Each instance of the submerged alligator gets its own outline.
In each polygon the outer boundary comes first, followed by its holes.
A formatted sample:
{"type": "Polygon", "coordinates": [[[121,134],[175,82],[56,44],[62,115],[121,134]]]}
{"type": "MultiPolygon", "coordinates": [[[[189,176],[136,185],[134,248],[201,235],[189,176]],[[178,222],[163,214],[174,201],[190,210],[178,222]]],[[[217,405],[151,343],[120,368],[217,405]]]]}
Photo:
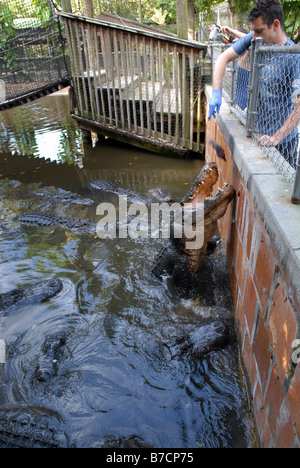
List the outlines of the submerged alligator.
{"type": "Polygon", "coordinates": [[[62,282],[58,279],[53,279],[46,281],[42,281],[31,287],[25,288],[17,289],[4,293],[0,294],[0,313],[9,310],[26,306],[34,304],[42,303],[46,302],[58,294],[62,290],[63,286],[62,282]]]}
{"type": "MultiPolygon", "coordinates": [[[[69,448],[68,439],[66,435],[60,428],[60,415],[56,413],[48,408],[29,406],[16,406],[4,405],[0,410],[0,448],[69,448]]],[[[1,366],[4,364],[0,364],[0,375],[2,372],[1,366]]]]}
{"type": "Polygon", "coordinates": [[[107,180],[96,180],[89,182],[88,187],[94,192],[102,194],[112,194],[120,196],[127,196],[128,202],[133,203],[142,203],[148,205],[152,203],[157,202],[164,203],[162,202],[170,203],[174,202],[174,196],[165,189],[161,187],[157,187],[149,189],[146,193],[141,193],[128,189],[123,188],[115,182],[107,180]]]}
{"type": "Polygon", "coordinates": [[[200,359],[204,356],[212,351],[222,349],[227,341],[229,333],[229,329],[226,323],[218,321],[214,321],[195,328],[189,333],[183,332],[170,338],[169,343],[163,343],[168,349],[171,355],[171,359],[179,358],[180,359],[185,358],[200,359]]]}
{"type": "Polygon", "coordinates": [[[42,354],[38,357],[34,373],[34,377],[38,382],[45,383],[57,375],[58,369],[64,354],[65,349],[67,341],[66,338],[66,333],[60,333],[57,335],[50,336],[46,338],[42,347],[42,354]]]}
{"type": "MultiPolygon", "coordinates": [[[[0,448],[63,448],[70,447],[68,435],[64,432],[61,418],[59,414],[47,408],[24,405],[14,406],[9,403],[6,397],[3,382],[5,382],[5,371],[4,364],[0,364],[0,375],[2,383],[0,387],[0,448]]],[[[175,335],[167,343],[163,343],[170,353],[172,359],[189,359],[193,361],[203,358],[206,354],[224,347],[228,337],[228,329],[227,325],[218,321],[214,321],[193,329],[189,332],[185,331],[175,335]]],[[[46,337],[41,353],[38,357],[33,376],[38,382],[48,385],[50,380],[56,376],[60,364],[64,356],[64,352],[67,342],[67,335],[62,332],[46,337]]],[[[105,436],[100,448],[152,448],[149,444],[145,443],[143,439],[135,435],[127,437],[105,436]]],[[[95,447],[99,446],[96,442],[95,447]]]]}
{"type": "Polygon", "coordinates": [[[56,334],[46,337],[46,338],[42,347],[42,353],[38,356],[36,364],[34,373],[34,377],[38,382],[42,383],[46,383],[57,375],[59,367],[64,355],[67,340],[65,331],[60,333],[56,334]]]}
{"type": "MultiPolygon", "coordinates": [[[[12,403],[8,397],[5,383],[7,378],[6,375],[6,364],[0,362],[0,448],[64,448],[69,446],[68,439],[66,435],[61,428],[61,419],[60,415],[51,409],[38,406],[31,406],[24,402],[12,403]]],[[[63,288],[62,282],[58,279],[53,279],[46,281],[42,281],[31,287],[13,290],[0,295],[0,315],[25,306],[46,302],[57,295],[63,288]]],[[[35,378],[41,382],[46,382],[48,378],[55,376],[58,364],[62,358],[64,343],[63,336],[51,338],[51,343],[46,340],[42,349],[42,355],[37,358],[35,373],[35,378]]]]}
{"type": "Polygon", "coordinates": [[[70,230],[75,232],[95,234],[96,232],[96,223],[92,221],[85,219],[69,218],[65,218],[57,216],[51,214],[37,213],[26,213],[18,217],[18,221],[22,224],[29,226],[45,227],[50,226],[59,226],[65,229],[70,230]]]}
{"type": "MultiPolygon", "coordinates": [[[[62,217],[51,214],[39,212],[34,212],[32,213],[28,213],[18,216],[18,221],[22,224],[27,226],[38,227],[59,226],[63,228],[74,232],[96,234],[97,223],[87,219],[67,218],[62,217]]],[[[164,202],[171,203],[173,200],[172,196],[164,189],[159,187],[151,189],[146,194],[142,194],[121,188],[112,181],[99,181],[90,182],[90,187],[101,192],[117,194],[121,196],[127,196],[127,200],[132,202],[149,204],[152,202],[164,202]]],[[[91,204],[88,199],[79,198],[80,203],[91,204]]],[[[71,193],[67,192],[67,200],[72,200],[71,193]]],[[[77,195],[74,195],[74,200],[77,200],[77,195]]],[[[65,198],[64,193],[61,197],[65,198]]],[[[41,197],[43,192],[40,192],[41,197]]]]}
{"type": "Polygon", "coordinates": [[[94,204],[94,202],[92,199],[83,197],[81,195],[64,190],[60,188],[57,188],[53,186],[48,186],[50,187],[45,187],[38,190],[34,192],[34,195],[41,198],[55,202],[59,202],[67,204],[73,204],[86,206],[90,206],[94,204]]]}
{"type": "Polygon", "coordinates": [[[178,293],[182,297],[190,297],[194,280],[204,261],[208,245],[211,240],[216,233],[218,228],[218,220],[225,215],[228,206],[235,196],[235,191],[232,186],[226,186],[218,191],[216,196],[212,196],[213,189],[218,180],[219,175],[216,163],[212,162],[205,165],[195,181],[191,189],[181,202],[183,207],[190,203],[195,208],[197,203],[204,203],[204,242],[201,248],[189,249],[186,246],[187,239],[184,235],[180,238],[173,237],[157,256],[152,272],[156,277],[160,278],[164,275],[171,275],[173,282],[178,293]]]}
{"type": "Polygon", "coordinates": [[[150,448],[154,448],[154,447],[146,443],[143,438],[135,434],[133,434],[128,437],[118,437],[111,435],[113,436],[104,436],[104,439],[100,446],[102,448],[116,448],[120,449],[145,448],[149,449],[150,448]]]}

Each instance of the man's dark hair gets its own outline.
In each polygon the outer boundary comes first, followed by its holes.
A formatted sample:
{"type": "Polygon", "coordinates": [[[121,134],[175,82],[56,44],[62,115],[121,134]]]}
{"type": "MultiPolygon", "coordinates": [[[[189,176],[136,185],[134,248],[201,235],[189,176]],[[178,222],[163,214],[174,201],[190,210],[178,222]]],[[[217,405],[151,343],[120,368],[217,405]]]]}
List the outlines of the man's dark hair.
{"type": "Polygon", "coordinates": [[[247,19],[251,22],[255,20],[261,16],[264,23],[268,25],[269,29],[271,27],[275,19],[279,20],[282,28],[284,31],[284,14],[282,4],[280,0],[258,0],[257,4],[250,12],[247,19]]]}

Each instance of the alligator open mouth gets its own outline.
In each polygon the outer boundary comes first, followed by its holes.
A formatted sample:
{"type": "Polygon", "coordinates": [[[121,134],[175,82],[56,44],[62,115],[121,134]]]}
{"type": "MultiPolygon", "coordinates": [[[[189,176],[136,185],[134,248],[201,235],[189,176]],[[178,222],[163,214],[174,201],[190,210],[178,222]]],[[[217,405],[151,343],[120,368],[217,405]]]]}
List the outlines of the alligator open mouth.
{"type": "MultiPolygon", "coordinates": [[[[181,204],[184,207],[191,206],[197,211],[197,205],[204,205],[204,227],[202,224],[201,229],[204,228],[203,242],[201,246],[196,248],[187,248],[187,240],[184,235],[180,238],[172,238],[168,246],[159,253],[153,272],[157,277],[162,277],[164,272],[171,275],[175,285],[182,290],[188,288],[193,279],[200,269],[206,254],[208,244],[218,231],[218,220],[224,216],[229,204],[233,199],[235,195],[235,189],[230,185],[226,185],[222,188],[214,195],[214,190],[219,178],[218,168],[216,163],[212,162],[205,165],[193,184],[187,195],[182,199],[181,204]]],[[[197,238],[197,224],[193,222],[193,231],[197,238]]],[[[192,242],[195,239],[187,239],[192,242]]]]}
{"type": "Polygon", "coordinates": [[[218,228],[218,220],[224,216],[229,204],[235,196],[235,189],[230,185],[226,185],[222,188],[219,187],[217,194],[213,195],[215,185],[218,183],[219,175],[217,164],[212,162],[205,165],[195,181],[188,194],[182,199],[181,204],[186,207],[189,204],[196,208],[198,204],[204,204],[204,242],[202,248],[197,250],[197,252],[189,251],[185,248],[185,243],[186,239],[182,239],[175,243],[179,249],[184,251],[191,257],[197,256],[198,260],[193,262],[193,271],[198,267],[202,257],[206,250],[207,244],[216,233],[218,228]]]}
{"type": "MultiPolygon", "coordinates": [[[[219,175],[217,164],[212,162],[205,165],[188,193],[181,202],[182,205],[189,203],[196,208],[196,204],[205,203],[205,215],[217,209],[221,205],[225,205],[225,212],[229,202],[233,199],[235,191],[234,191],[233,187],[226,184],[223,188],[219,188],[217,195],[213,196],[214,187],[218,181],[219,175]]],[[[217,219],[224,215],[219,216],[217,212],[214,217],[217,219]]],[[[219,211],[222,212],[222,207],[219,211]]]]}
{"type": "Polygon", "coordinates": [[[205,165],[193,184],[190,190],[181,202],[181,204],[190,203],[194,205],[197,203],[202,203],[209,197],[211,197],[214,185],[217,183],[219,176],[217,164],[213,162],[205,165]]]}

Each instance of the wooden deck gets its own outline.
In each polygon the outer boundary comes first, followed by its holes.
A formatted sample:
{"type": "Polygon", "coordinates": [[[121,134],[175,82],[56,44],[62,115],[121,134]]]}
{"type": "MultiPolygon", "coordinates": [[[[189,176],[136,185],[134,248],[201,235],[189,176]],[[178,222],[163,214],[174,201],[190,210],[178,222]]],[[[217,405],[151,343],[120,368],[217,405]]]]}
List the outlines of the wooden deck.
{"type": "Polygon", "coordinates": [[[203,74],[206,45],[180,40],[176,38],[93,19],[80,17],[72,14],[60,14],[65,22],[71,57],[71,62],[75,96],[74,117],[86,128],[129,142],[157,151],[160,149],[185,154],[189,151],[203,152],[204,102],[203,90],[204,78],[203,74]]]}

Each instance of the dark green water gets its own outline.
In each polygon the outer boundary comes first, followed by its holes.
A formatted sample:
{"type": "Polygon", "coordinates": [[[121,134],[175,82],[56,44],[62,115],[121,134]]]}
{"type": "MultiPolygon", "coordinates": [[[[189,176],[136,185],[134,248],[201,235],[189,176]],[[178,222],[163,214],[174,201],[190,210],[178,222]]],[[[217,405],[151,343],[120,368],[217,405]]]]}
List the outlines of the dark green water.
{"type": "Polygon", "coordinates": [[[142,192],[151,187],[164,186],[179,200],[188,190],[204,163],[200,160],[186,161],[155,155],[109,142],[95,147],[83,144],[80,130],[68,115],[66,96],[52,96],[0,114],[0,293],[55,277],[63,281],[63,290],[50,302],[15,310],[0,319],[0,337],[6,344],[5,380],[2,384],[0,401],[9,406],[29,406],[42,409],[57,431],[63,431],[70,445],[81,447],[102,447],[121,437],[128,438],[134,434],[156,448],[249,447],[254,445],[253,428],[248,412],[245,385],[240,366],[237,343],[232,325],[230,342],[223,350],[212,352],[199,362],[172,359],[161,342],[168,342],[170,335],[213,318],[232,320],[228,281],[222,254],[217,250],[212,259],[215,269],[211,300],[180,300],[175,294],[169,280],[159,281],[151,275],[151,264],[163,244],[163,240],[139,239],[101,240],[90,235],[79,235],[60,228],[24,228],[17,222],[17,215],[30,211],[44,211],[67,217],[96,219],[96,202],[91,206],[70,205],[35,196],[34,192],[46,186],[55,186],[91,197],[86,188],[90,179],[109,179],[117,182],[123,187],[142,192]],[[37,381],[34,371],[46,338],[50,340],[62,333],[66,343],[54,376],[46,383],[37,381]]]}

